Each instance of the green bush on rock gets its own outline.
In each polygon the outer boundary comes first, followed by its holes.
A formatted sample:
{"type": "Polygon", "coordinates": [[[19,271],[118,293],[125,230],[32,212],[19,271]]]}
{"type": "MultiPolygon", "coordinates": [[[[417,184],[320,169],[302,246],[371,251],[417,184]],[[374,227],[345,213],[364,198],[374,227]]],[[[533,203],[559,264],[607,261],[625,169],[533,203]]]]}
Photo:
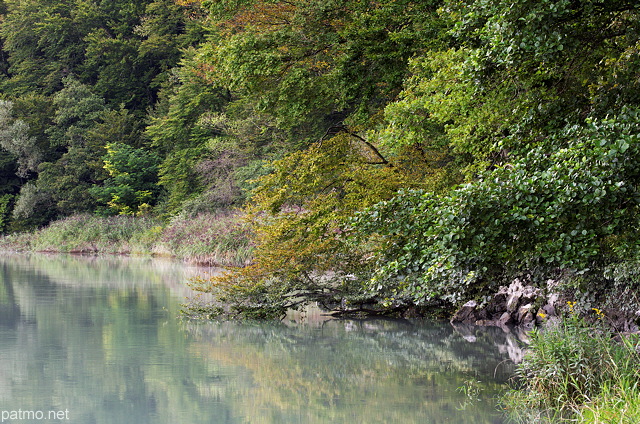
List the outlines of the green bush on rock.
{"type": "Polygon", "coordinates": [[[501,283],[522,274],[537,283],[560,275],[567,281],[580,282],[581,291],[606,291],[609,287],[603,268],[630,260],[640,241],[637,237],[640,172],[640,115],[637,109],[623,109],[618,115],[608,119],[588,121],[583,127],[570,127],[531,150],[526,157],[480,175],[476,181],[463,185],[443,197],[421,191],[403,191],[391,200],[382,202],[357,216],[354,222],[354,243],[362,244],[364,239],[372,245],[371,257],[377,269],[371,280],[371,289],[391,302],[423,304],[436,300],[444,300],[453,305],[465,299],[489,294],[501,283]]]}

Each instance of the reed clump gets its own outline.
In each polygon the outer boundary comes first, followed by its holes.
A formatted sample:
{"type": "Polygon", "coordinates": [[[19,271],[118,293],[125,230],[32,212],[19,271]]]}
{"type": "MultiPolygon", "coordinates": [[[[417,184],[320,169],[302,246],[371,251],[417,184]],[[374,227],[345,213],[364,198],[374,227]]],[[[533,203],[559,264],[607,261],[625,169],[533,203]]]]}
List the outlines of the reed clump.
{"type": "Polygon", "coordinates": [[[240,214],[230,213],[222,214],[202,214],[192,217],[176,217],[165,227],[159,232],[158,237],[152,247],[152,253],[159,255],[170,255],[179,257],[193,263],[210,266],[222,265],[241,266],[247,265],[252,261],[253,245],[250,240],[250,232],[248,226],[242,220],[240,214]]]}
{"type": "Polygon", "coordinates": [[[72,216],[55,222],[31,234],[30,250],[50,252],[85,253],[98,253],[127,254],[132,252],[131,241],[137,234],[145,232],[156,224],[155,220],[151,218],[122,215],[109,217],[100,217],[86,214],[72,216]]]}
{"type": "Polygon", "coordinates": [[[520,423],[552,423],[573,422],[596,423],[640,423],[640,338],[638,334],[614,335],[607,329],[605,312],[593,307],[589,321],[574,312],[575,303],[569,302],[569,315],[559,324],[551,328],[532,331],[528,353],[516,371],[517,386],[502,398],[501,404],[512,421],[520,423]]]}
{"type": "Polygon", "coordinates": [[[0,238],[0,250],[13,251],[76,253],[95,254],[132,254],[166,256],[174,257],[193,263],[210,266],[244,266],[252,261],[252,247],[247,226],[243,223],[238,214],[225,213],[223,214],[204,214],[193,217],[177,217],[167,223],[153,217],[137,217],[125,215],[103,217],[87,214],[76,215],[56,221],[45,227],[34,232],[7,235],[0,238]]]}

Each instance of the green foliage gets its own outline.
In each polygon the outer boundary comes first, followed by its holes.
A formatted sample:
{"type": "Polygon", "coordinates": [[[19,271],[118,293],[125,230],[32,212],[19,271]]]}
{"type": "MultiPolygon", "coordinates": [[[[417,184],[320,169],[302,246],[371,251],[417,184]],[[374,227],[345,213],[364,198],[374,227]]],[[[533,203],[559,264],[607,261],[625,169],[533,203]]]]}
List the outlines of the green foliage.
{"type": "MultiPolygon", "coordinates": [[[[419,149],[388,153],[383,151],[375,138],[367,139],[367,130],[379,123],[381,110],[400,90],[408,71],[408,58],[429,46],[438,44],[441,29],[436,12],[439,2],[399,2],[365,3],[352,1],[310,2],[205,2],[217,24],[211,41],[202,45],[194,58],[195,67],[206,79],[229,88],[229,103],[221,113],[209,116],[207,122],[220,130],[221,136],[209,145],[212,159],[202,165],[215,164],[218,170],[234,160],[236,186],[254,187],[248,211],[255,234],[256,258],[252,267],[231,271],[222,278],[200,286],[203,290],[215,292],[230,305],[231,313],[279,315],[288,307],[318,301],[329,309],[355,310],[379,306],[361,282],[367,265],[362,262],[361,251],[343,242],[348,219],[355,211],[392,196],[399,187],[425,184],[425,175],[434,169],[439,152],[426,159],[415,156],[419,149]],[[229,154],[234,143],[244,154],[229,154]],[[264,169],[272,171],[253,182],[250,178],[262,175],[264,169]],[[264,167],[260,158],[272,159],[264,167]]],[[[219,173],[214,179],[221,183],[224,177],[219,173]]]]}
{"type": "MultiPolygon", "coordinates": [[[[76,212],[87,212],[93,210],[96,206],[95,201],[89,194],[89,190],[102,172],[96,165],[93,149],[87,147],[73,146],[55,162],[46,162],[40,165],[38,178],[35,184],[42,195],[50,199],[54,206],[53,212],[61,216],[66,216],[76,212]]],[[[34,209],[29,214],[39,214],[40,210],[34,209]]]]}
{"type": "Polygon", "coordinates": [[[16,201],[13,212],[15,230],[23,230],[38,227],[46,224],[56,217],[56,213],[54,203],[48,193],[38,189],[36,182],[29,182],[21,186],[19,195],[16,201]]]}
{"type": "Polygon", "coordinates": [[[526,94],[519,95],[521,88],[514,84],[502,80],[498,82],[488,81],[480,87],[469,63],[475,54],[473,50],[465,48],[451,49],[443,51],[431,51],[410,61],[413,76],[408,79],[398,101],[388,104],[385,110],[387,125],[380,130],[380,137],[389,146],[423,145],[433,151],[445,152],[449,149],[464,162],[476,161],[481,164],[488,159],[498,160],[503,140],[523,118],[533,105],[548,101],[539,92],[535,99],[526,94]]]}
{"type": "Polygon", "coordinates": [[[424,303],[442,298],[454,305],[470,297],[487,294],[503,281],[524,273],[537,282],[555,276],[559,269],[571,275],[602,277],[602,262],[622,261],[637,247],[638,198],[637,194],[640,123],[638,110],[625,109],[615,118],[591,121],[583,128],[570,127],[556,139],[557,146],[569,146],[551,152],[541,148],[532,149],[526,158],[495,170],[484,172],[477,181],[463,185],[443,197],[419,191],[405,192],[360,214],[355,223],[355,241],[360,245],[362,234],[370,234],[374,240],[382,239],[374,253],[378,270],[372,279],[372,288],[398,302],[424,303]]]}
{"type": "Polygon", "coordinates": [[[85,212],[95,208],[95,202],[88,194],[88,190],[95,182],[105,178],[98,157],[103,154],[103,146],[96,144],[91,134],[91,130],[102,124],[101,120],[105,115],[105,108],[102,99],[92,93],[89,87],[72,78],[65,78],[64,83],[65,87],[53,96],[52,103],[55,109],[51,122],[44,131],[49,145],[45,146],[33,135],[30,143],[18,142],[20,148],[25,150],[26,171],[34,168],[32,162],[39,163],[37,179],[20,196],[26,197],[16,203],[16,217],[26,219],[36,215],[42,215],[35,220],[39,225],[58,215],[64,216],[76,212],[85,212]],[[45,214],[42,210],[43,202],[50,210],[45,214]]]}
{"type": "MultiPolygon", "coordinates": [[[[575,105],[608,109],[613,104],[588,106],[581,100],[594,91],[584,89],[593,82],[595,91],[604,88],[601,83],[611,77],[618,78],[625,84],[637,84],[625,78],[626,74],[614,75],[610,73],[611,60],[620,60],[631,66],[637,59],[637,53],[627,49],[637,43],[637,3],[626,0],[606,2],[595,0],[579,2],[548,0],[533,2],[523,0],[512,3],[484,1],[451,1],[452,17],[456,20],[452,33],[468,46],[478,47],[481,53],[474,58],[476,70],[484,77],[491,72],[488,68],[493,67],[493,72],[508,73],[522,81],[529,81],[530,88],[537,89],[547,85],[563,97],[573,94],[579,95],[575,105]]],[[[620,94],[627,91],[628,86],[616,92],[620,94]]],[[[619,107],[625,103],[620,99],[619,107]]]]}
{"type": "Polygon", "coordinates": [[[273,162],[274,172],[258,181],[252,205],[257,246],[256,265],[215,281],[212,290],[226,293],[247,311],[279,301],[277,309],[316,297],[318,286],[390,309],[445,302],[452,306],[471,297],[485,296],[507,279],[523,275],[537,283],[561,275],[576,282],[579,290],[592,291],[609,264],[622,262],[637,243],[636,160],[638,156],[634,82],[618,81],[626,93],[621,93],[609,83],[636,66],[637,12],[630,2],[500,2],[451,0],[441,3],[387,2],[368,4],[345,1],[327,4],[259,1],[206,3],[218,21],[214,39],[198,50],[195,60],[204,76],[231,89],[230,104],[216,121],[224,134],[256,145],[272,132],[283,146],[304,149],[273,162]],[[324,275],[351,267],[349,283],[332,281],[324,286],[302,272],[324,275]],[[262,132],[241,133],[234,129],[250,119],[261,124],[262,132]],[[360,148],[340,142],[350,136],[360,137],[360,148]],[[334,143],[324,151],[310,142],[317,139],[334,143]],[[628,100],[630,108],[614,101],[614,92],[628,100]],[[392,199],[395,189],[421,187],[420,191],[404,190],[392,199]],[[357,214],[378,200],[385,200],[366,212],[357,214]],[[352,152],[359,151],[360,160],[353,160],[352,152]],[[341,237],[328,237],[336,228],[341,237]],[[468,183],[451,189],[465,178],[468,183]],[[595,99],[606,98],[606,107],[595,99]]]}
{"type": "MultiPolygon", "coordinates": [[[[99,164],[106,144],[116,142],[142,147],[139,130],[145,110],[154,104],[161,85],[167,81],[170,69],[179,62],[182,48],[202,40],[202,28],[197,18],[188,16],[185,8],[170,0],[98,2],[75,0],[71,2],[29,0],[24,2],[8,2],[0,27],[9,68],[7,76],[2,82],[3,93],[11,96],[12,110],[6,109],[4,148],[17,156],[20,177],[39,181],[30,186],[53,200],[56,205],[53,215],[90,209],[86,188],[103,180],[106,175],[99,164]],[[67,174],[78,181],[78,189],[71,187],[64,180],[67,174]],[[121,116],[117,117],[106,106],[120,109],[121,116]],[[131,129],[131,116],[139,122],[131,129]]],[[[26,209],[21,207],[21,215],[26,217],[26,209]]],[[[24,206],[33,202],[19,202],[24,206]]]]}
{"type": "Polygon", "coordinates": [[[3,149],[17,157],[18,169],[16,173],[18,176],[25,177],[29,171],[36,170],[38,165],[42,160],[42,152],[37,145],[37,139],[30,135],[30,129],[28,124],[22,120],[13,118],[13,108],[14,104],[10,101],[0,100],[0,145],[3,149]]]}
{"type": "Polygon", "coordinates": [[[277,316],[283,314],[288,308],[316,301],[328,309],[340,309],[344,311],[357,311],[368,306],[378,308],[367,288],[363,286],[361,276],[368,268],[363,264],[360,250],[345,243],[344,236],[348,221],[354,210],[374,203],[382,198],[389,198],[402,183],[402,175],[389,166],[371,163],[382,159],[367,144],[357,137],[345,134],[314,145],[310,149],[294,153],[272,163],[274,169],[272,173],[263,177],[252,198],[253,204],[248,210],[248,220],[254,233],[255,251],[254,264],[243,269],[234,269],[221,276],[198,282],[198,289],[216,294],[231,315],[241,314],[277,316]]]}
{"type": "Polygon", "coordinates": [[[150,123],[145,130],[153,148],[163,154],[163,160],[159,167],[160,184],[167,192],[163,207],[169,213],[177,213],[184,202],[192,199],[206,190],[200,178],[201,174],[196,168],[207,156],[206,144],[213,138],[220,135],[220,129],[207,124],[207,117],[220,111],[225,103],[225,91],[210,85],[195,73],[190,61],[185,58],[184,66],[175,71],[176,79],[174,84],[165,88],[162,92],[162,98],[152,116],[150,123]]]}
{"type": "Polygon", "coordinates": [[[50,2],[36,1],[13,2],[7,2],[8,9],[0,27],[0,33],[3,38],[3,50],[9,54],[9,71],[10,79],[4,83],[4,88],[16,95],[23,95],[34,90],[41,90],[48,96],[60,88],[62,78],[70,72],[74,72],[82,61],[84,47],[83,32],[86,28],[86,21],[74,21],[72,10],[75,2],[66,2],[54,1],[50,2]]]}
{"type": "Polygon", "coordinates": [[[10,217],[12,203],[14,196],[12,195],[7,194],[0,196],[0,233],[5,233],[10,217]]]}
{"type": "Polygon", "coordinates": [[[23,2],[9,2],[9,7],[0,29],[4,42],[4,49],[9,53],[10,77],[3,86],[17,96],[36,89],[49,96],[60,89],[63,78],[68,75],[76,75],[84,82],[93,85],[97,94],[108,100],[111,106],[123,105],[142,114],[152,104],[162,81],[166,80],[167,71],[178,63],[180,56],[180,48],[199,40],[197,25],[185,25],[186,17],[180,7],[170,0],[142,1],[121,0],[107,3],[77,0],[71,2],[30,0],[23,2]]]}
{"type": "Polygon", "coordinates": [[[24,122],[25,126],[28,130],[29,143],[26,145],[19,144],[15,146],[18,151],[19,172],[23,175],[22,178],[32,179],[36,177],[39,164],[45,161],[53,161],[59,158],[62,153],[58,146],[52,146],[49,139],[48,132],[53,124],[52,120],[55,114],[55,108],[53,98],[32,92],[27,94],[12,98],[8,101],[12,103],[12,111],[15,118],[15,123],[19,121],[24,122]]]}
{"type": "Polygon", "coordinates": [[[86,57],[82,67],[83,80],[93,81],[97,93],[106,99],[113,106],[123,105],[140,117],[157,99],[158,92],[169,77],[169,70],[178,64],[181,56],[180,50],[200,40],[199,27],[187,18],[180,7],[172,0],[151,0],[141,1],[122,0],[98,5],[90,1],[84,10],[96,24],[86,36],[87,45],[85,53],[86,57]]]}
{"type": "Polygon", "coordinates": [[[602,389],[599,395],[594,401],[583,406],[576,414],[577,419],[581,422],[591,422],[595,423],[604,422],[615,422],[627,424],[632,424],[640,421],[640,389],[638,386],[638,382],[635,376],[628,377],[624,376],[616,385],[603,384],[602,389]]]}
{"type": "Polygon", "coordinates": [[[277,128],[292,129],[311,131],[314,138],[321,136],[328,126],[342,123],[351,114],[351,124],[366,122],[372,114],[393,97],[401,85],[406,73],[407,59],[423,48],[437,40],[437,23],[430,23],[439,2],[421,2],[409,1],[373,3],[341,0],[328,3],[324,1],[304,1],[282,2],[252,1],[242,5],[231,2],[208,3],[218,20],[220,29],[214,42],[202,46],[200,55],[212,80],[229,87],[233,92],[251,101],[259,111],[267,111],[275,120],[277,128]]]}
{"type": "Polygon", "coordinates": [[[629,73],[638,63],[637,9],[634,2],[626,1],[613,2],[589,1],[579,3],[553,0],[537,2],[456,1],[448,1],[441,11],[441,19],[448,24],[449,44],[433,49],[411,60],[413,75],[407,82],[399,101],[388,104],[386,114],[389,124],[382,134],[390,145],[405,145],[410,143],[449,144],[458,154],[471,155],[468,174],[471,179],[487,163],[506,164],[509,156],[525,156],[529,148],[570,124],[580,124],[586,116],[602,118],[626,105],[638,105],[637,82],[629,73]]]}
{"type": "Polygon", "coordinates": [[[1,149],[0,150],[0,194],[14,194],[18,192],[21,181],[16,174],[18,166],[15,156],[1,149]]]}
{"type": "Polygon", "coordinates": [[[65,87],[53,96],[53,102],[55,109],[53,120],[54,125],[48,128],[50,143],[55,146],[84,146],[86,133],[100,118],[105,109],[104,100],[92,92],[92,88],[69,76],[63,82],[65,87]]]}
{"type": "Polygon", "coordinates": [[[159,158],[155,153],[136,148],[120,143],[113,143],[106,146],[107,153],[104,157],[104,167],[109,175],[102,186],[94,186],[89,191],[100,202],[107,205],[113,211],[122,215],[143,214],[148,211],[157,195],[159,190],[157,183],[157,171],[159,158]]]}
{"type": "MultiPolygon", "coordinates": [[[[23,220],[36,215],[42,215],[36,221],[38,225],[48,222],[51,217],[68,215],[78,212],[87,212],[95,209],[97,205],[96,201],[89,193],[90,188],[104,180],[109,176],[103,166],[102,157],[105,153],[105,144],[116,142],[125,142],[134,145],[140,145],[140,129],[126,109],[115,111],[106,109],[101,98],[92,93],[91,88],[72,78],[64,79],[65,87],[53,96],[52,103],[55,108],[50,125],[44,127],[44,136],[47,141],[46,145],[41,142],[41,135],[29,136],[28,143],[17,137],[7,137],[16,146],[14,150],[22,162],[23,175],[37,166],[37,179],[20,195],[25,197],[17,202],[16,209],[16,217],[23,220]],[[44,201],[50,211],[44,215],[42,208],[44,201]]],[[[37,103],[32,106],[28,106],[29,98],[20,98],[22,110],[36,109],[37,103]]],[[[25,128],[24,134],[30,134],[29,128],[25,128]]]]}

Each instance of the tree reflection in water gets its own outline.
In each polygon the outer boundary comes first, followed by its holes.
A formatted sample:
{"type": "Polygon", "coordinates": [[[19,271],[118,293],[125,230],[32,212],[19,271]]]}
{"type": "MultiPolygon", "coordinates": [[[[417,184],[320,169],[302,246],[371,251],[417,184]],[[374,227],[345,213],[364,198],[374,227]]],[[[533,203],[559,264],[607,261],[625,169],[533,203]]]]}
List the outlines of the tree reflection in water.
{"type": "Polygon", "coordinates": [[[221,367],[244,376],[245,385],[230,387],[227,380],[214,382],[198,389],[217,398],[226,397],[248,422],[354,422],[383,423],[405,422],[490,423],[502,422],[495,408],[496,397],[514,371],[514,362],[508,359],[510,353],[517,359],[522,354],[515,336],[498,328],[473,328],[474,341],[470,342],[447,323],[430,321],[366,320],[323,320],[316,317],[309,321],[277,323],[254,323],[222,322],[211,324],[190,323],[185,328],[195,338],[192,347],[194,355],[205,359],[215,367],[221,367]],[[470,407],[466,393],[460,390],[471,378],[477,385],[478,396],[470,407]],[[265,414],[272,418],[265,421],[265,414]]]}
{"type": "Polygon", "coordinates": [[[173,262],[130,258],[88,258],[64,256],[4,256],[0,258],[0,402],[4,409],[43,410],[69,409],[69,424],[104,423],[337,423],[356,422],[379,423],[415,422],[434,423],[498,423],[503,420],[495,408],[495,397],[514,370],[510,355],[517,355],[517,341],[503,330],[487,328],[455,329],[445,322],[377,320],[332,320],[317,311],[309,311],[304,318],[293,315],[283,322],[192,322],[179,319],[180,306],[189,292],[185,284],[191,274],[205,271],[173,262]],[[473,403],[460,389],[473,380],[473,403]]]}

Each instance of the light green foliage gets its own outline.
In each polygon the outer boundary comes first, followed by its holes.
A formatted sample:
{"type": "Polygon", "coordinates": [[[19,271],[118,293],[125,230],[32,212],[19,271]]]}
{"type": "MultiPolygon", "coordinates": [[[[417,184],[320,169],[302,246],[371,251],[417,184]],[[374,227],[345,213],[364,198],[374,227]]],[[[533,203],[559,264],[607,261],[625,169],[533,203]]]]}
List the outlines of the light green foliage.
{"type": "Polygon", "coordinates": [[[143,214],[148,212],[156,197],[159,189],[157,185],[157,169],[159,161],[159,157],[153,153],[120,143],[113,143],[106,146],[107,153],[104,157],[104,167],[109,175],[102,186],[94,186],[89,191],[102,203],[107,205],[112,211],[122,215],[143,214]]]}
{"type": "Polygon", "coordinates": [[[399,100],[388,105],[384,111],[388,126],[380,131],[382,140],[390,146],[400,146],[422,144],[435,151],[451,148],[453,154],[466,155],[466,160],[483,161],[499,154],[502,147],[500,142],[521,119],[532,104],[544,100],[540,98],[532,99],[523,94],[514,102],[518,87],[508,82],[495,83],[491,81],[480,87],[468,64],[476,52],[465,48],[430,52],[411,61],[413,75],[407,82],[399,100]]]}
{"type": "Polygon", "coordinates": [[[54,125],[47,130],[51,145],[68,147],[72,146],[81,147],[86,145],[85,139],[86,133],[100,118],[105,109],[104,100],[93,93],[90,87],[81,83],[77,79],[71,77],[64,79],[64,88],[56,93],[53,97],[55,112],[53,119],[54,125]]]}
{"type": "Polygon", "coordinates": [[[56,217],[56,213],[55,204],[48,193],[38,188],[36,182],[32,181],[22,185],[12,213],[14,220],[13,226],[15,230],[23,230],[38,227],[46,224],[56,217]]]}
{"type": "Polygon", "coordinates": [[[525,155],[530,146],[548,138],[551,132],[561,130],[567,123],[578,124],[587,116],[602,118],[625,105],[638,103],[636,80],[629,74],[638,64],[637,10],[631,1],[602,2],[598,1],[574,2],[553,0],[537,2],[456,1],[448,1],[441,10],[441,19],[449,25],[450,45],[429,51],[412,60],[413,75],[408,81],[399,101],[390,103],[385,110],[389,125],[382,134],[389,145],[405,145],[409,143],[448,143],[459,153],[472,155],[473,164],[468,173],[471,178],[485,163],[504,164],[509,155],[525,155]]]}

